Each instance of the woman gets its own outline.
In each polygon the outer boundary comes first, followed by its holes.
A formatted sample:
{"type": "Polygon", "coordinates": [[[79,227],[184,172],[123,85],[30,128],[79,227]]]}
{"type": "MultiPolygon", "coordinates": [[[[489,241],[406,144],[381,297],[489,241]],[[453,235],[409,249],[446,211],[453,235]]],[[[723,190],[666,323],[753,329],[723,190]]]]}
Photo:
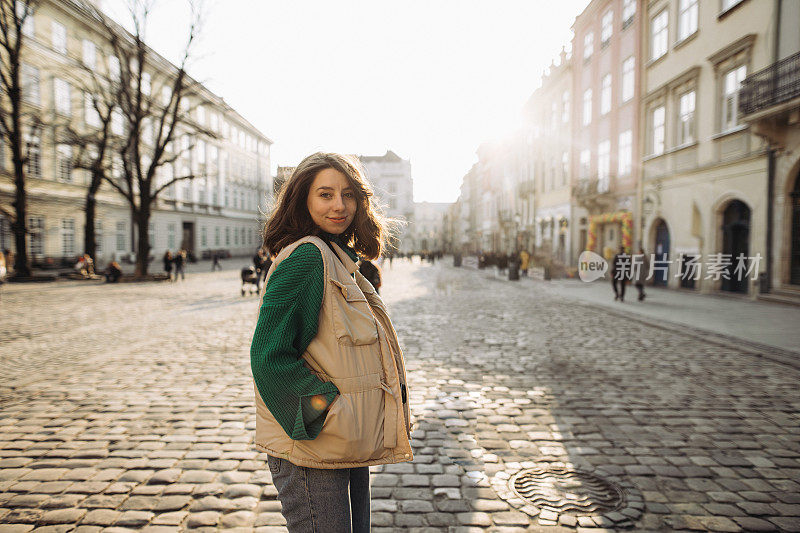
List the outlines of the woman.
{"type": "Polygon", "coordinates": [[[166,273],[169,281],[172,281],[172,275],[171,275],[173,259],[171,252],[168,249],[163,256],[163,266],[166,273]]]}
{"type": "Polygon", "coordinates": [[[411,461],[410,420],[404,363],[395,332],[382,301],[368,281],[358,272],[357,255],[372,259],[380,255],[387,233],[386,222],[377,212],[372,195],[357,159],[333,153],[316,153],[302,160],[282,189],[276,208],[264,230],[264,247],[275,255],[269,272],[251,348],[251,364],[256,390],[256,447],[268,454],[268,462],[289,532],[367,532],[370,527],[369,465],[411,461]]]}

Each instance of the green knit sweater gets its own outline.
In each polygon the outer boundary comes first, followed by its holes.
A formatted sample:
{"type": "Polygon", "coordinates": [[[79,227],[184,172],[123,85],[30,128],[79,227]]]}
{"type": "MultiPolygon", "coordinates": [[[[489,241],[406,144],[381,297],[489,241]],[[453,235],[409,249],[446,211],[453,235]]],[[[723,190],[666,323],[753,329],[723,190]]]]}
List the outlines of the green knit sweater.
{"type": "MultiPolygon", "coordinates": [[[[324,395],[328,406],[340,392],[333,383],[320,381],[303,363],[302,355],[316,335],[324,288],[324,270],[322,257],[318,248],[313,243],[303,243],[275,268],[268,282],[251,346],[251,367],[257,390],[266,406],[292,440],[314,440],[321,431],[327,412],[312,405],[311,396],[324,395]]],[[[344,246],[335,236],[324,234],[321,238],[335,241],[355,262],[357,255],[353,250],[344,246]]]]}

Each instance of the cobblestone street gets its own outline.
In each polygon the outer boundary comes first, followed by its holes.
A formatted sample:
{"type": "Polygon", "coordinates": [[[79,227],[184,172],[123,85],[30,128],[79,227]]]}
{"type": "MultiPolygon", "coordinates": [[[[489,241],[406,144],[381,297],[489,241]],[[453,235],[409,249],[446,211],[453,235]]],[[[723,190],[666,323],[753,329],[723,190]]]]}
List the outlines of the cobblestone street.
{"type": "MultiPolygon", "coordinates": [[[[800,370],[727,346],[605,313],[603,308],[561,298],[530,278],[514,284],[471,269],[396,261],[385,272],[383,291],[407,358],[414,423],[415,463],[372,468],[372,531],[672,531],[800,531],[800,370]],[[508,480],[524,469],[571,466],[619,489],[620,501],[610,512],[568,512],[583,503],[579,496],[558,496],[539,512],[508,489],[508,480]]],[[[0,531],[175,531],[190,528],[286,531],[264,454],[253,450],[254,410],[248,349],[257,313],[256,296],[240,297],[238,270],[189,274],[184,282],[109,285],[73,283],[4,286],[0,307],[0,531]]]]}

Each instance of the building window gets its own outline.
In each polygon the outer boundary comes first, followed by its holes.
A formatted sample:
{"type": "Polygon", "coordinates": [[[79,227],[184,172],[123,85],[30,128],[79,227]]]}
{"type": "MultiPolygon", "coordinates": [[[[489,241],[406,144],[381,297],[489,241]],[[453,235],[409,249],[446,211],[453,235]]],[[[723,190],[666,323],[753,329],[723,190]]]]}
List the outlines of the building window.
{"type": "Polygon", "coordinates": [[[33,257],[38,258],[43,256],[44,254],[45,225],[43,217],[29,217],[28,227],[30,252],[33,257]]]}
{"type": "Polygon", "coordinates": [[[569,179],[569,153],[565,150],[562,154],[562,178],[561,185],[563,186],[567,184],[569,179]]]}
{"type": "Polygon", "coordinates": [[[619,144],[618,149],[619,153],[618,160],[618,176],[626,176],[631,173],[632,161],[632,130],[626,130],[619,135],[619,144]]]}
{"type": "Polygon", "coordinates": [[[112,55],[108,57],[108,65],[109,77],[114,81],[119,81],[120,77],[120,61],[118,57],[112,55]]]}
{"type": "Polygon", "coordinates": [[[627,27],[633,20],[636,10],[636,0],[623,0],[622,19],[623,23],[622,25],[623,29],[627,27]]]}
{"type": "Polygon", "coordinates": [[[570,119],[570,109],[569,92],[565,91],[562,95],[562,123],[568,123],[570,119]]]}
{"type": "Polygon", "coordinates": [[[694,141],[695,137],[694,127],[695,123],[695,114],[696,92],[692,90],[681,95],[679,99],[679,114],[678,137],[678,145],[688,144],[694,141]]]}
{"type": "Polygon", "coordinates": [[[93,70],[96,68],[96,46],[91,40],[84,39],[82,42],[82,61],[85,66],[93,70]]]}
{"type": "Polygon", "coordinates": [[[111,169],[111,175],[114,180],[122,180],[124,173],[124,165],[120,154],[112,154],[111,169]]]}
{"type": "Polygon", "coordinates": [[[744,1],[745,0],[722,0],[722,12],[724,12],[744,1]]]}
{"type": "Polygon", "coordinates": [[[72,182],[72,147],[69,145],[60,144],[56,146],[56,179],[65,182],[72,182]]]}
{"type": "Polygon", "coordinates": [[[95,236],[96,254],[101,254],[103,251],[103,227],[102,220],[96,218],[94,223],[95,229],[95,236]]]}
{"type": "Polygon", "coordinates": [[[582,121],[583,125],[587,125],[591,123],[592,115],[592,89],[587,89],[583,95],[583,114],[582,121]]]}
{"type": "Polygon", "coordinates": [[[230,235],[230,227],[226,227],[225,230],[225,245],[228,246],[230,245],[230,240],[231,242],[230,235]]]}
{"type": "Polygon", "coordinates": [[[696,32],[698,27],[698,0],[680,0],[679,9],[679,16],[678,39],[680,42],[696,32]]]}
{"type": "Polygon", "coordinates": [[[605,140],[598,144],[598,191],[603,192],[608,191],[609,186],[610,166],[610,140],[605,140]]]}
{"type": "Polygon", "coordinates": [[[21,0],[17,0],[16,5],[16,14],[18,19],[22,21],[21,32],[25,37],[34,38],[34,23],[33,10],[31,5],[21,0]]]}
{"type": "Polygon", "coordinates": [[[116,252],[124,252],[126,249],[126,223],[123,221],[116,221],[116,252]]]}
{"type": "Polygon", "coordinates": [[[612,77],[610,73],[605,75],[602,79],[601,101],[600,112],[602,116],[610,112],[611,108],[612,77]]]}
{"type": "Polygon", "coordinates": [[[651,155],[659,155],[663,153],[665,147],[664,143],[665,139],[665,108],[663,105],[653,109],[651,116],[652,131],[651,140],[651,155]]]}
{"type": "Polygon", "coordinates": [[[176,242],[176,225],[173,221],[173,223],[167,223],[167,246],[169,250],[175,248],[176,242]]]}
{"type": "Polygon", "coordinates": [[[722,110],[722,122],[721,127],[722,131],[727,131],[736,127],[738,123],[737,113],[738,105],[738,93],[740,86],[746,75],[746,65],[741,65],[727,71],[723,76],[723,100],[721,108],[722,110]]]}
{"type": "Polygon", "coordinates": [[[584,37],[584,45],[583,56],[584,60],[588,60],[592,56],[593,52],[593,32],[588,32],[584,37]]]}
{"type": "Polygon", "coordinates": [[[207,227],[203,226],[201,228],[201,244],[202,248],[207,246],[207,227]]]}
{"type": "Polygon", "coordinates": [[[124,125],[122,112],[119,107],[115,107],[112,111],[111,118],[111,130],[113,134],[122,136],[124,132],[124,125]]]}
{"type": "Polygon", "coordinates": [[[155,247],[156,237],[155,227],[155,223],[153,221],[149,221],[148,226],[148,239],[151,249],[155,247]]]}
{"type": "Polygon", "coordinates": [[[220,245],[220,227],[218,226],[214,228],[214,243],[215,247],[220,245]]]}
{"type": "Polygon", "coordinates": [[[32,177],[41,178],[41,140],[38,133],[26,133],[26,144],[25,149],[27,158],[25,171],[28,176],[32,177]]]}
{"type": "Polygon", "coordinates": [[[666,54],[668,46],[668,14],[667,10],[663,10],[651,20],[650,58],[653,60],[657,59],[666,54]]]}
{"type": "Polygon", "coordinates": [[[143,72],[141,76],[141,88],[142,94],[149,96],[151,92],[151,75],[147,72],[143,72]]]}
{"type": "Polygon", "coordinates": [[[67,50],[67,34],[65,26],[55,21],[52,21],[52,46],[55,51],[61,54],[66,54],[67,50]]]}
{"type": "Polygon", "coordinates": [[[603,47],[607,46],[609,42],[613,32],[613,11],[609,10],[602,18],[601,45],[603,47]]]}
{"type": "Polygon", "coordinates": [[[624,61],[622,67],[622,102],[626,102],[634,97],[635,73],[635,60],[633,56],[631,56],[624,61]]]}
{"type": "Polygon", "coordinates": [[[95,107],[95,103],[93,95],[87,92],[84,96],[84,120],[86,125],[95,128],[99,127],[101,122],[99,113],[95,107]]]}
{"type": "Polygon", "coordinates": [[[590,172],[590,168],[591,154],[590,149],[585,149],[580,152],[580,159],[579,178],[582,180],[588,180],[590,172]]]}
{"type": "Polygon", "coordinates": [[[64,115],[69,116],[71,112],[71,88],[68,82],[59,78],[54,78],[54,91],[55,109],[57,113],[64,115]]]}
{"type": "Polygon", "coordinates": [[[27,103],[33,105],[40,105],[40,84],[39,69],[31,65],[23,64],[21,68],[21,79],[22,99],[27,103]]]}

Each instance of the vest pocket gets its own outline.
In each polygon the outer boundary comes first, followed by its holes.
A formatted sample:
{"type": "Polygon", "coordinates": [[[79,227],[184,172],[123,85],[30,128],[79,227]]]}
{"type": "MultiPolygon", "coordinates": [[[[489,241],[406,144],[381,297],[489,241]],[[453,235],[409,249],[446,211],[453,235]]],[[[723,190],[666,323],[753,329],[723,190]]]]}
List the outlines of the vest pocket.
{"type": "Polygon", "coordinates": [[[306,458],[322,463],[341,463],[366,462],[383,457],[390,453],[384,446],[384,425],[385,409],[390,407],[384,402],[384,391],[379,387],[352,392],[340,393],[327,414],[322,430],[315,440],[309,441],[294,441],[293,454],[299,458],[306,458]]]}
{"type": "Polygon", "coordinates": [[[373,344],[378,341],[377,325],[366,298],[356,284],[345,284],[333,279],[329,279],[335,288],[332,292],[331,299],[333,324],[335,333],[340,344],[352,346],[373,344]]]}

